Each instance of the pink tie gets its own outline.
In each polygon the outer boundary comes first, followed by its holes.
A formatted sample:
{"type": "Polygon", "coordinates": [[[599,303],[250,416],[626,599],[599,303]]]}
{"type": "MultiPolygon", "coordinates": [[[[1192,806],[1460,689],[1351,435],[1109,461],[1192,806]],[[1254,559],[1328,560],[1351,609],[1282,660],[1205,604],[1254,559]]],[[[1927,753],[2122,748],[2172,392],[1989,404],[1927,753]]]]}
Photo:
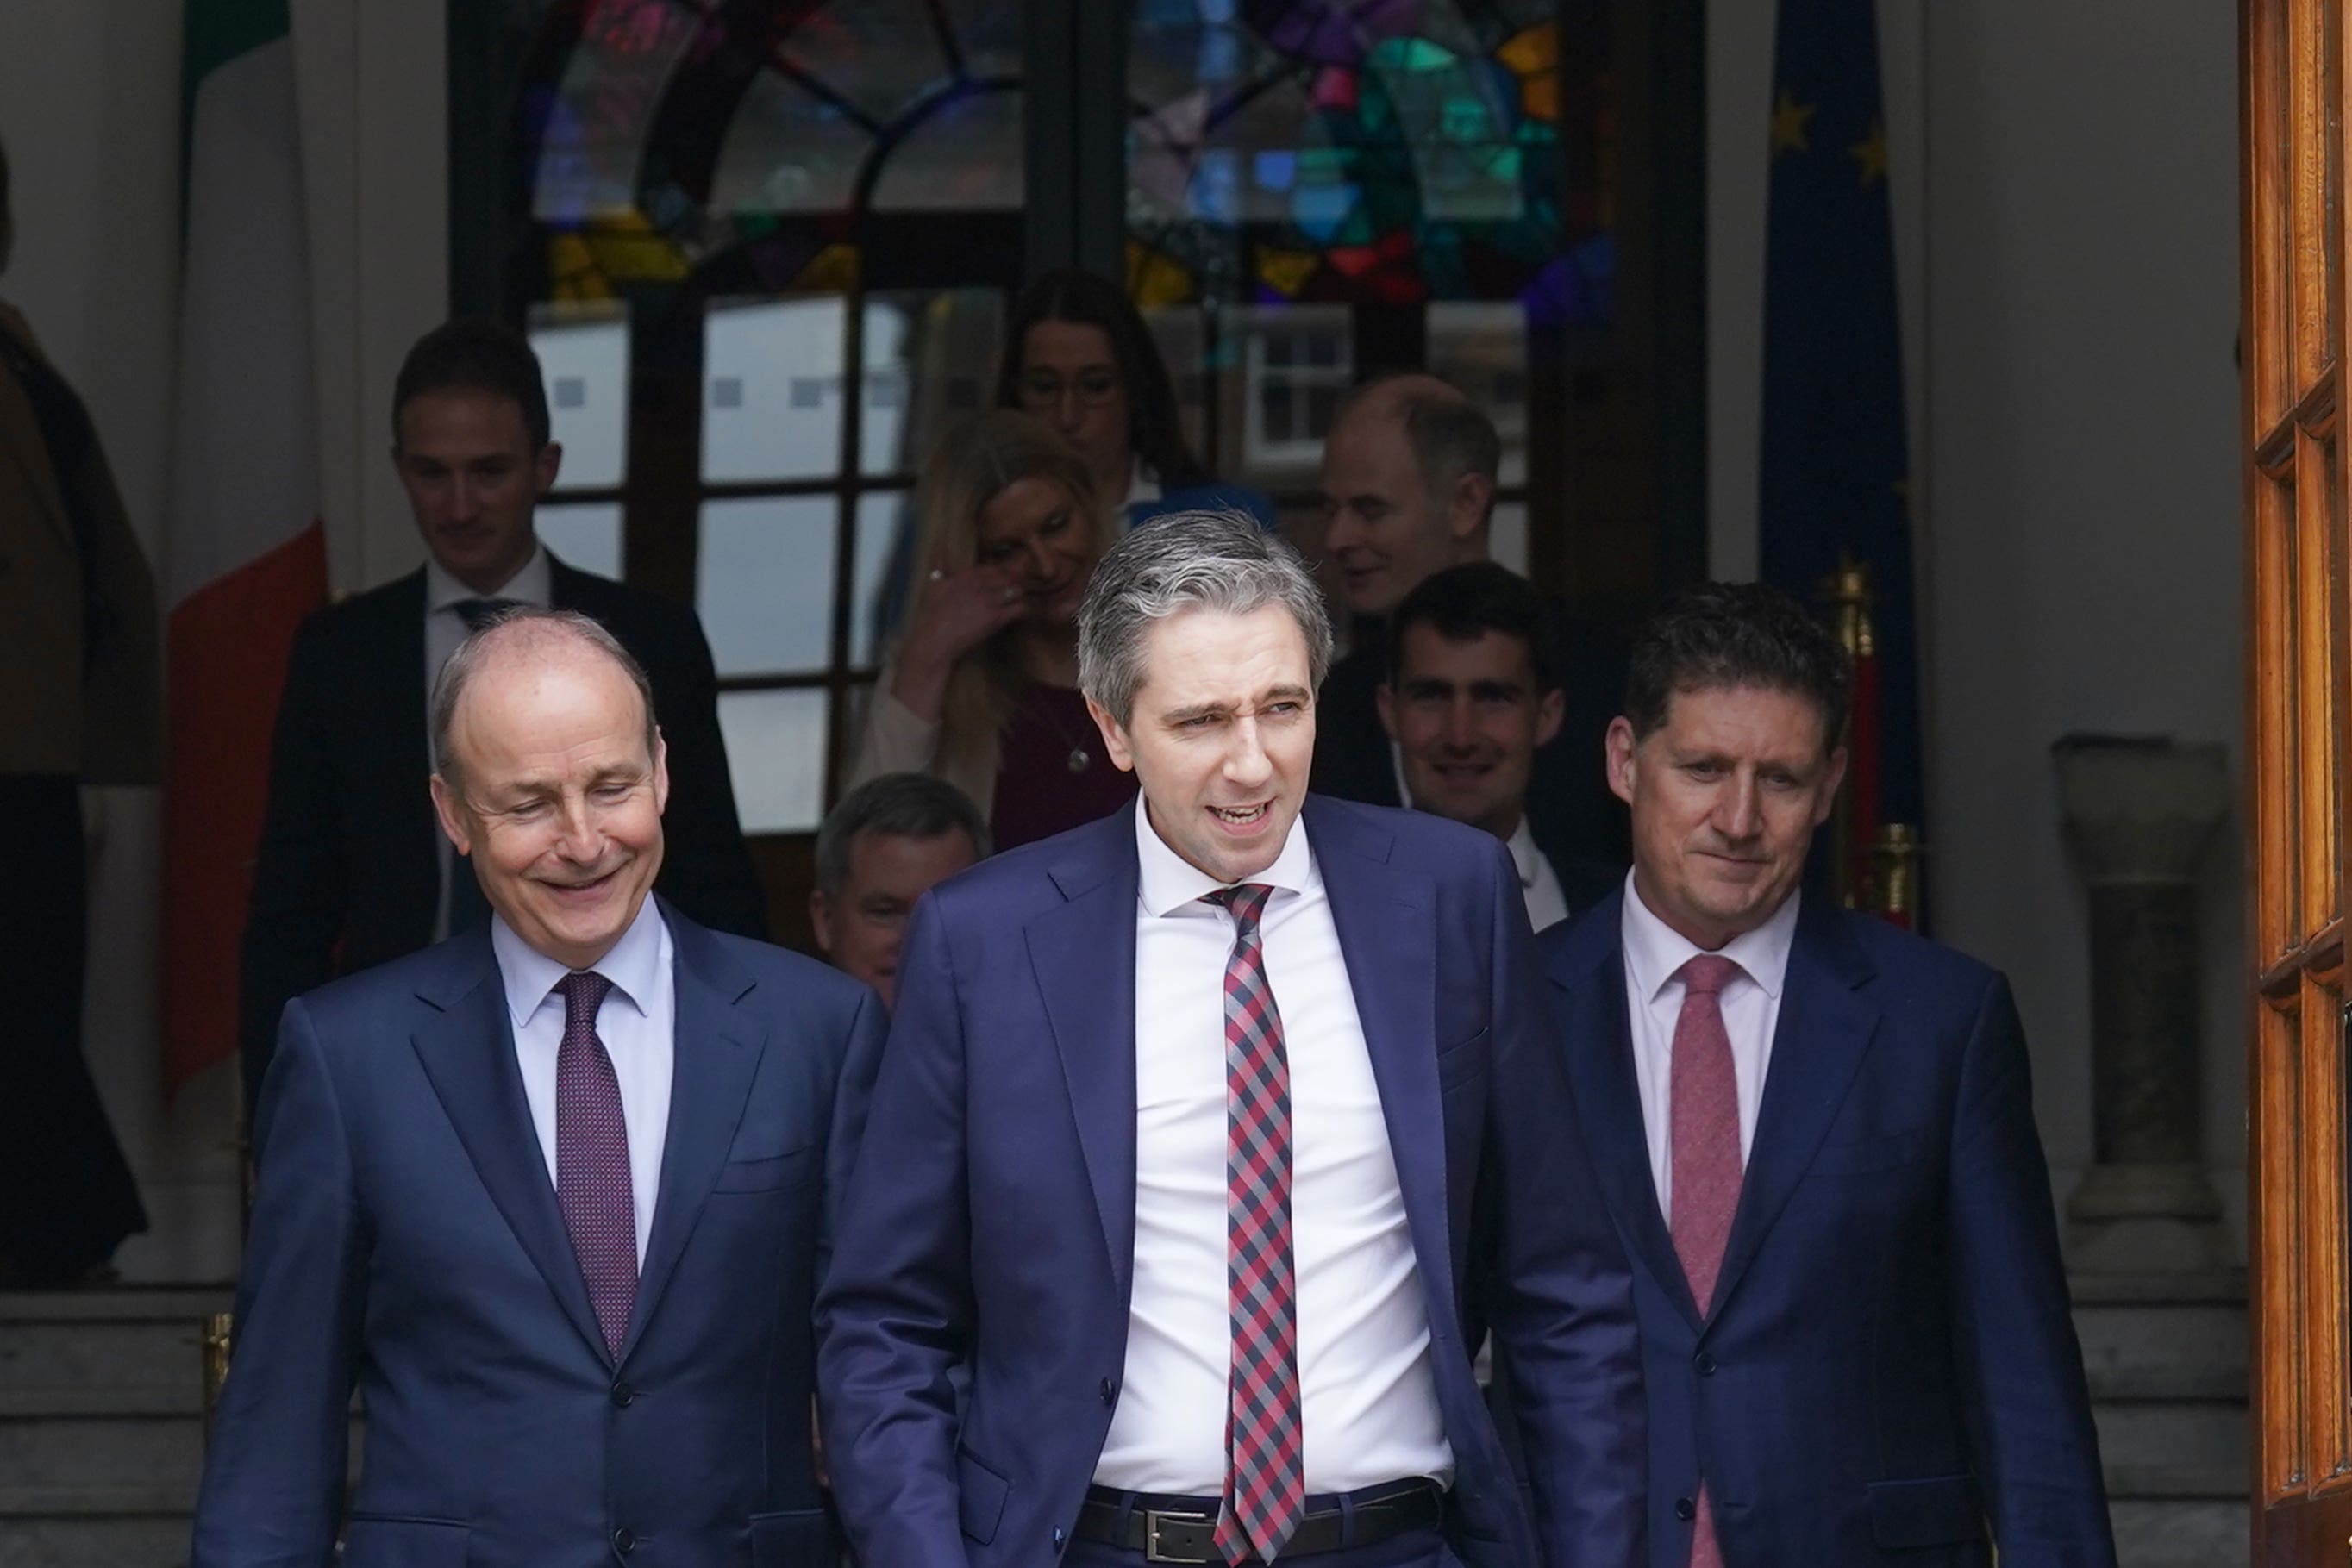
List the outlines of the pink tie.
{"type": "MultiPolygon", "coordinates": [[[[1670,1089],[1670,1236],[1701,1314],[1709,1312],[1743,1178],[1737,1076],[1720,1005],[1720,992],[1741,971],[1735,960],[1700,954],[1679,970],[1685,990],[1673,1037],[1670,1089]]],[[[1723,1568],[1705,1479],[1701,1479],[1690,1559],[1691,1568],[1723,1568]]]]}

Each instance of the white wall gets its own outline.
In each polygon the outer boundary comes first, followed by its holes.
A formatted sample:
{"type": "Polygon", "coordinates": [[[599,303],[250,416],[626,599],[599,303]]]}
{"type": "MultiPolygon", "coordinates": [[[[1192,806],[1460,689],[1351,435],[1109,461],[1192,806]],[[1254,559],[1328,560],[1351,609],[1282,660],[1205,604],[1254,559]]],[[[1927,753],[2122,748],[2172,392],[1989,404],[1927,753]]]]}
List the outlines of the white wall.
{"type": "MultiPolygon", "coordinates": [[[[0,135],[8,144],[18,241],[0,294],[26,311],[49,354],[87,401],[151,562],[163,557],[180,217],[180,6],[149,0],[8,0],[0,64],[0,135]]],[[[387,464],[389,386],[402,350],[446,310],[446,163],[441,12],[401,0],[298,0],[294,7],[310,172],[326,511],[335,585],[365,586],[414,565],[418,549],[387,464]]],[[[132,1279],[227,1278],[236,1258],[233,1073],[210,1072],[167,1107],[161,1093],[156,1011],[156,888],[161,852],[156,790],[91,791],[96,816],[87,1036],[93,1069],[140,1177],[153,1227],[117,1260],[132,1279]]]]}
{"type": "MultiPolygon", "coordinates": [[[[2009,971],[2034,1044],[2038,1113],[2063,1193],[2091,1152],[2086,899],[2060,844],[2049,744],[2070,730],[2171,735],[2241,747],[2242,669],[2237,426],[2236,25],[2232,9],[2191,0],[2147,0],[2120,28],[2110,7],[2033,0],[1880,0],[1921,559],[1929,766],[1932,913],[1937,936],[2009,971]]],[[[1726,2],[1709,11],[1711,538],[1718,572],[1752,575],[1770,7],[1726,2]]],[[[2209,1161],[2232,1206],[2242,1207],[2244,1136],[2241,821],[2231,820],[2207,862],[2202,942],[2209,1161]]]]}

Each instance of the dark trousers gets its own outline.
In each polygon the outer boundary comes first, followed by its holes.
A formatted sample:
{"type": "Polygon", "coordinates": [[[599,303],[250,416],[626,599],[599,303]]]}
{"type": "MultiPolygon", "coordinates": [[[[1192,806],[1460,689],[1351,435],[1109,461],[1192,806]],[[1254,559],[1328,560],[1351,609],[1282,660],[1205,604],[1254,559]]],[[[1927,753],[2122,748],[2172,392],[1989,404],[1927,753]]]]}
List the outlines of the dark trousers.
{"type": "Polygon", "coordinates": [[[68,775],[0,775],[0,818],[14,836],[6,883],[0,886],[0,1288],[69,1285],[108,1260],[124,1238],[147,1228],[134,1180],[89,1071],[81,1040],[88,895],[78,781],[68,775]]]}

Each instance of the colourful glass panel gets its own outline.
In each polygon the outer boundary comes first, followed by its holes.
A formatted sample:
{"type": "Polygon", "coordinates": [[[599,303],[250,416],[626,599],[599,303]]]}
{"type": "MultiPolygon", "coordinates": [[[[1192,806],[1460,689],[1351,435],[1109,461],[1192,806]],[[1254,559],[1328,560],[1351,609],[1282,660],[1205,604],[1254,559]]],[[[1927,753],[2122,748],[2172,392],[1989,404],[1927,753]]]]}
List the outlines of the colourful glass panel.
{"type": "Polygon", "coordinates": [[[1594,37],[1594,0],[1137,0],[1130,37],[1129,85],[1139,105],[1130,127],[1130,286],[1155,305],[1193,300],[1404,303],[1434,299],[1518,299],[1534,323],[1606,321],[1612,257],[1605,193],[1608,139],[1601,63],[1562,57],[1562,21],[1575,15],[1577,37],[1594,37]]]}

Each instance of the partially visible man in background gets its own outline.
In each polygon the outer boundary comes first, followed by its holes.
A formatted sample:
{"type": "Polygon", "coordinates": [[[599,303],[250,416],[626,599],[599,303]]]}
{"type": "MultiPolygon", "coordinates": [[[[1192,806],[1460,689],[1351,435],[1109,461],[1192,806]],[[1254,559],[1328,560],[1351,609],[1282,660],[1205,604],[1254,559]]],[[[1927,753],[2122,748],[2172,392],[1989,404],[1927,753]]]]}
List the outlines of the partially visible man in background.
{"type": "Polygon", "coordinates": [[[810,914],[819,948],[837,967],[875,988],[887,1007],[894,1005],[898,959],[906,924],[917,902],[927,890],[984,858],[990,852],[987,831],[972,802],[951,783],[924,773],[894,773],[872,779],[846,794],[824,821],[814,849],[816,884],[810,896],[810,914]]]}
{"type": "MultiPolygon", "coordinates": [[[[0,1290],[71,1286],[103,1270],[122,1239],[147,1228],[144,1208],[83,1056],[82,1028],[89,869],[82,802],[84,785],[156,785],[162,773],[158,612],[154,585],[91,420],[79,397],[41,353],[23,316],[0,303],[0,813],[11,826],[7,896],[0,901],[0,987],[10,1012],[0,1046],[0,1290]]],[[[0,272],[5,274],[14,236],[5,150],[0,148],[0,272]]]]}
{"type": "MultiPolygon", "coordinates": [[[[1318,695],[1318,731],[1312,786],[1317,792],[1381,805],[1404,804],[1398,756],[1378,712],[1377,694],[1387,683],[1390,638],[1386,624],[1410,593],[1430,576],[1453,567],[1486,560],[1503,447],[1494,423],[1459,391],[1433,376],[1414,372],[1375,380],[1358,389],[1342,408],[1326,441],[1320,483],[1328,525],[1324,552],[1337,569],[1344,607],[1355,617],[1356,645],[1332,670],[1318,695]]],[[[1624,678],[1623,653],[1617,638],[1556,604],[1545,605],[1552,643],[1566,686],[1560,727],[1538,755],[1527,794],[1535,838],[1553,857],[1622,870],[1628,852],[1623,817],[1606,787],[1602,739],[1624,678]]]]}
{"type": "Polygon", "coordinates": [[[242,956],[241,1039],[248,1107],[258,1099],[285,1002],[334,977],[383,963],[488,921],[488,906],[476,881],[436,830],[426,791],[425,698],[439,667],[474,626],[515,605],[576,610],[603,623],[649,673],[674,786],[660,893],[698,921],[725,932],[766,937],[765,901],[741,836],[717,717],[714,663],[695,612],[647,592],[571,568],[549,554],[535,535],[534,512],[561,467],[539,361],[522,335],[496,321],[466,319],[435,329],[413,347],[395,382],[394,462],[429,556],[420,570],[316,612],[302,627],[291,654],[272,748],[268,799],[242,956]]]}
{"type": "Polygon", "coordinates": [[[1611,893],[1618,878],[1612,867],[1579,857],[1572,847],[1539,843],[1526,808],[1536,756],[1559,732],[1566,700],[1544,605],[1531,583],[1494,562],[1476,562],[1440,570],[1413,590],[1390,618],[1388,681],[1376,693],[1381,721],[1394,743],[1410,806],[1486,831],[1509,847],[1533,929],[1542,930],[1611,893]]]}

